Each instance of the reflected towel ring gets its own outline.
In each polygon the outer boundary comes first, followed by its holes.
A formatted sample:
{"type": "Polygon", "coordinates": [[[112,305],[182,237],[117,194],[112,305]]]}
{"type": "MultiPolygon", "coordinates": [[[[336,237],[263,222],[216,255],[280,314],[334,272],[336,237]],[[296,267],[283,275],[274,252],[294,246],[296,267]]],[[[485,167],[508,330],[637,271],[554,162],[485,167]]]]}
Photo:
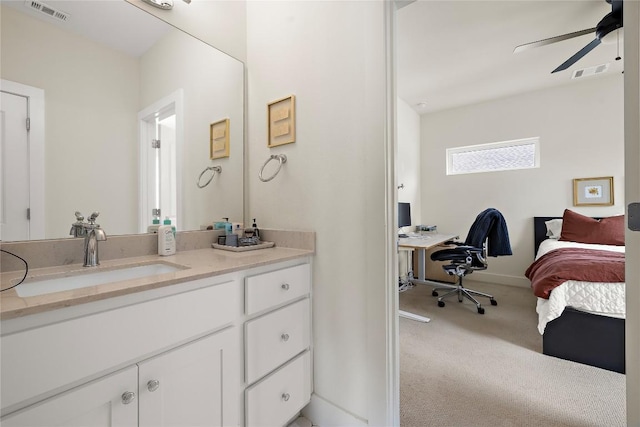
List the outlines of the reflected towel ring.
{"type": "Polygon", "coordinates": [[[279,172],[281,168],[283,163],[286,163],[287,159],[286,155],[282,154],[276,155],[271,155],[263,165],[259,173],[259,179],[263,182],[267,182],[273,179],[279,172]],[[279,163],[277,168],[271,177],[265,178],[263,176],[264,169],[271,160],[278,160],[279,163]]]}
{"type": "Polygon", "coordinates": [[[208,167],[202,171],[198,178],[197,183],[198,188],[203,188],[207,186],[212,180],[216,174],[216,173],[220,173],[221,175],[221,167],[219,166],[210,166],[208,167]],[[202,178],[205,173],[210,170],[214,171],[213,172],[211,176],[206,183],[202,184],[201,183],[202,178]]]}

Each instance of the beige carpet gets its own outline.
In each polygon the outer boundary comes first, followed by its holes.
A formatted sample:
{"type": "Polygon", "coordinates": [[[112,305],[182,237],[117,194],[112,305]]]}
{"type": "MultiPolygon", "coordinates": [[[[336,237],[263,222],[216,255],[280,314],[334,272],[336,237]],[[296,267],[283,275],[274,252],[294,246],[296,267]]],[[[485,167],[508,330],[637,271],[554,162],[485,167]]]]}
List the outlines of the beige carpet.
{"type": "Polygon", "coordinates": [[[542,338],[537,331],[537,315],[535,311],[535,298],[529,289],[467,281],[468,287],[493,294],[499,304],[495,307],[481,301],[486,310],[485,315],[479,315],[473,304],[468,301],[459,304],[455,296],[442,308],[438,307],[429,286],[418,286],[400,294],[400,309],[431,317],[430,324],[400,318],[400,407],[402,427],[447,426],[620,426],[626,425],[625,402],[625,375],[542,355],[542,338]]]}

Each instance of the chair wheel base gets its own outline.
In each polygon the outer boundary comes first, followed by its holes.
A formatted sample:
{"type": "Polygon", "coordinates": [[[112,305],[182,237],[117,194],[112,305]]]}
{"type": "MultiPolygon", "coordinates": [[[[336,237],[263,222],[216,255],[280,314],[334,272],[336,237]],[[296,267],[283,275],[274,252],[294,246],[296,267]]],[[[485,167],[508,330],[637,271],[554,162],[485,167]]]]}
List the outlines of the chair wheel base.
{"type": "Polygon", "coordinates": [[[442,301],[438,301],[438,306],[440,307],[444,307],[445,305],[446,304],[442,301]]]}
{"type": "Polygon", "coordinates": [[[493,299],[491,299],[490,302],[492,306],[497,306],[497,301],[493,299]]]}
{"type": "Polygon", "coordinates": [[[433,292],[432,290],[432,296],[436,297],[438,296],[438,292],[434,290],[433,292]]]}
{"type": "Polygon", "coordinates": [[[480,314],[484,314],[485,312],[484,308],[480,306],[480,307],[477,308],[478,313],[480,314]]]}

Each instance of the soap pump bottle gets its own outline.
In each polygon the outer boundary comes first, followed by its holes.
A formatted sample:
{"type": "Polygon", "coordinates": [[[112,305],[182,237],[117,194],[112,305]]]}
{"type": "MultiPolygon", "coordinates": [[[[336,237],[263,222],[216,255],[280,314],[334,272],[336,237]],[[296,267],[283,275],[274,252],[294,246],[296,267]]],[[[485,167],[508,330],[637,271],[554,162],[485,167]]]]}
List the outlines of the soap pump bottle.
{"type": "Polygon", "coordinates": [[[158,231],[159,226],[160,228],[160,219],[156,216],[155,216],[152,221],[152,225],[149,225],[148,228],[148,233],[151,233],[156,234],[158,231]]]}
{"type": "Polygon", "coordinates": [[[176,248],[175,227],[171,225],[171,221],[169,217],[166,217],[162,225],[158,229],[158,254],[163,256],[172,255],[176,253],[176,248]]]}
{"type": "Polygon", "coordinates": [[[256,221],[256,220],[254,217],[252,226],[253,232],[253,236],[257,238],[258,242],[260,239],[260,235],[258,227],[256,221]]]}

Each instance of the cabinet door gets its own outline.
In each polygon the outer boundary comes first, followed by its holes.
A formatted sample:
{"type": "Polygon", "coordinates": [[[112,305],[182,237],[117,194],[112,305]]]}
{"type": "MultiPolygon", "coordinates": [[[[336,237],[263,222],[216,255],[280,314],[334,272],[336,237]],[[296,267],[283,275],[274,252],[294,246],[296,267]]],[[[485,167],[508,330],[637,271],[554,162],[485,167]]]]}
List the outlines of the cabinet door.
{"type": "Polygon", "coordinates": [[[138,411],[137,392],[138,382],[137,367],[134,366],[86,384],[4,417],[1,421],[2,427],[23,426],[47,426],[84,427],[111,426],[136,427],[138,422],[138,411]],[[125,393],[132,393],[127,396],[125,393]]]}
{"type": "Polygon", "coordinates": [[[233,327],[211,335],[172,350],[138,364],[139,372],[140,411],[139,416],[141,427],[194,426],[228,426],[239,425],[240,413],[240,348],[237,328],[233,327]]]}

